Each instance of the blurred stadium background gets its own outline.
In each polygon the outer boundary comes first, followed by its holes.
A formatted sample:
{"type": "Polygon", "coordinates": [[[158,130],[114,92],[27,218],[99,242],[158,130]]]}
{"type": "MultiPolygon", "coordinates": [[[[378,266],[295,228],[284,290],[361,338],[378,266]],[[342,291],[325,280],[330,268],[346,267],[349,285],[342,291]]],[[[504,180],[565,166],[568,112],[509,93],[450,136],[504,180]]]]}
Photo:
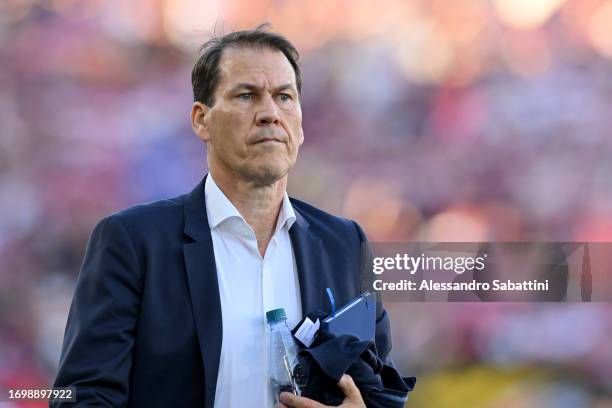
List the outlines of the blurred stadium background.
{"type": "MultiPolygon", "coordinates": [[[[204,148],[193,135],[187,118],[191,103],[190,72],[198,46],[214,32],[222,33],[267,21],[296,44],[302,53],[305,81],[303,100],[305,144],[291,179],[290,192],[328,211],[358,220],[373,241],[612,241],[612,0],[539,0],[303,1],[89,0],[2,0],[0,10],[0,387],[47,386],[55,375],[69,303],[88,235],[98,218],[129,205],[190,191],[206,170],[204,148]]],[[[394,333],[393,357],[401,371],[420,377],[409,407],[612,407],[612,306],[608,303],[389,303],[394,333]]]]}

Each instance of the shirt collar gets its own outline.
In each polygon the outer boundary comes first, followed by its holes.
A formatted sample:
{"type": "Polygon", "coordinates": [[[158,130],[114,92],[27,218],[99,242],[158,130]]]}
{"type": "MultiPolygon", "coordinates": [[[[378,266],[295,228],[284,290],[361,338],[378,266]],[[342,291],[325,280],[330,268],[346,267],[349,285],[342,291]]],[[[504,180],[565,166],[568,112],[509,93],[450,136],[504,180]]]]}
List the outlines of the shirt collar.
{"type": "Polygon", "coordinates": [[[206,209],[209,225],[211,229],[215,229],[220,224],[226,220],[232,218],[236,218],[243,219],[243,218],[235,207],[220,189],[214,181],[210,173],[206,176],[205,187],[205,199],[206,209]]]}
{"type": "Polygon", "coordinates": [[[286,227],[287,232],[296,220],[296,216],[286,191],[284,191],[283,199],[276,226],[275,233],[282,227],[286,227]]]}
{"type": "MultiPolygon", "coordinates": [[[[209,172],[205,182],[205,199],[208,222],[211,229],[215,229],[226,220],[232,218],[238,218],[246,222],[242,216],[236,208],[220,189],[213,179],[209,172]]],[[[296,215],[286,192],[285,191],[275,229],[275,234],[281,228],[285,227],[287,231],[291,228],[296,219],[296,215]]]]}

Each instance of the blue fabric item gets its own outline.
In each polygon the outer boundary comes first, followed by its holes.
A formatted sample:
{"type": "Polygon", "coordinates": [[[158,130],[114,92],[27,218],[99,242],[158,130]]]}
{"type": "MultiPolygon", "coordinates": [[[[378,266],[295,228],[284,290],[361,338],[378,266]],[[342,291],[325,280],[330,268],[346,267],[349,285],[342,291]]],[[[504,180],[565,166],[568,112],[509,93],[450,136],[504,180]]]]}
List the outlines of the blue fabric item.
{"type": "MultiPolygon", "coordinates": [[[[302,347],[298,357],[300,363],[294,374],[304,396],[325,404],[335,406],[340,404],[344,398],[343,391],[336,385],[344,373],[350,375],[361,392],[367,407],[380,408],[401,408],[405,406],[408,394],[415,387],[416,377],[403,377],[392,367],[383,363],[378,357],[375,344],[370,341],[360,341],[357,337],[348,335],[336,336],[324,330],[320,330],[310,348],[302,347]]],[[[322,319],[326,314],[319,312],[313,312],[308,315],[311,320],[322,319]]]]}

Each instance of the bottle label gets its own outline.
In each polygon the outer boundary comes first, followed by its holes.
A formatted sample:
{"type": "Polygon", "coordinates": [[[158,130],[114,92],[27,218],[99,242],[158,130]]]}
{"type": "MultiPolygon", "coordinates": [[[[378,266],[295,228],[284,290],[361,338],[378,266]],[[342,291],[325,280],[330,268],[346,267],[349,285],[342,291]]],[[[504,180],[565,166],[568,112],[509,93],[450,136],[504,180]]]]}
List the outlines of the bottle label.
{"type": "Polygon", "coordinates": [[[320,320],[318,319],[314,323],[307,317],[300,326],[297,330],[294,336],[303,344],[304,344],[307,348],[311,346],[317,334],[320,327],[320,320]]]}

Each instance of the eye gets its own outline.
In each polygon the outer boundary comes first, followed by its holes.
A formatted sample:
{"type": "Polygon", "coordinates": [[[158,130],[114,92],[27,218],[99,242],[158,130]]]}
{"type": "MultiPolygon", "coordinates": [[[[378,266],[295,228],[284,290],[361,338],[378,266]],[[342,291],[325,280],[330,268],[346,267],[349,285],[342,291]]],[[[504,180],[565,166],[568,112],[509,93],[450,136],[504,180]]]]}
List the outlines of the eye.
{"type": "Polygon", "coordinates": [[[291,99],[291,96],[289,94],[283,93],[279,95],[279,96],[281,100],[281,101],[285,102],[291,99]]]}
{"type": "Polygon", "coordinates": [[[243,100],[248,101],[252,99],[253,97],[253,93],[241,93],[243,94],[239,94],[238,97],[239,98],[243,100]]]}

